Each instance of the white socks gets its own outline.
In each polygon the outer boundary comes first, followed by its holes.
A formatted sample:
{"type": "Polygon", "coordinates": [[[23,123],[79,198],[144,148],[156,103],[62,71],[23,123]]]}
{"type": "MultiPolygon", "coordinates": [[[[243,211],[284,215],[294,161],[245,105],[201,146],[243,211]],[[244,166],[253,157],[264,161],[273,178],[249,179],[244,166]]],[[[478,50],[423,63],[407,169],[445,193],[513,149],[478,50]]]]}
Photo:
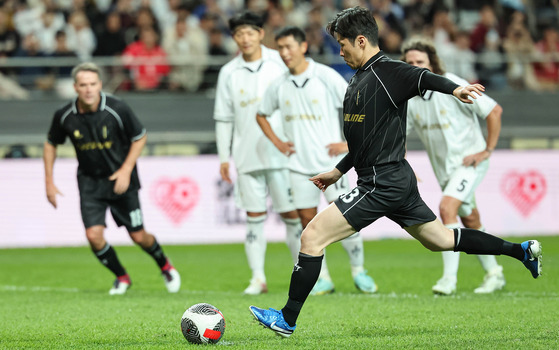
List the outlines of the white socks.
{"type": "Polygon", "coordinates": [[[291,253],[294,264],[297,262],[301,244],[300,237],[301,239],[302,227],[300,218],[292,219],[287,219],[282,217],[282,221],[286,224],[286,243],[291,253]]]}
{"type": "Polygon", "coordinates": [[[252,271],[252,279],[258,279],[264,283],[266,280],[264,270],[266,250],[266,238],[264,234],[264,222],[268,216],[266,215],[255,217],[247,217],[247,231],[245,239],[245,250],[249,266],[252,271]]]}
{"type": "Polygon", "coordinates": [[[359,232],[357,232],[352,235],[342,240],[341,243],[347,253],[349,257],[351,268],[352,276],[354,277],[361,272],[364,271],[364,253],[363,240],[359,232]]]}

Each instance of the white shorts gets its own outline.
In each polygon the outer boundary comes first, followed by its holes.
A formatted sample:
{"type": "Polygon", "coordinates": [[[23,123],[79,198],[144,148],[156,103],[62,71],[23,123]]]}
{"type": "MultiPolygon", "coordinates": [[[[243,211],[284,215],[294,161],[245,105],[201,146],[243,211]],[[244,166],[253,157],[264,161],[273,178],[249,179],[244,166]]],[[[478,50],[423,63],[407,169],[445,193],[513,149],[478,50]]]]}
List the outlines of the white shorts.
{"type": "MultiPolygon", "coordinates": [[[[315,186],[313,182],[309,181],[310,175],[303,174],[296,172],[290,171],[290,177],[294,202],[296,209],[305,209],[318,207],[320,202],[320,196],[322,191],[315,186]]],[[[348,193],[351,189],[349,186],[349,181],[347,175],[344,174],[337,182],[329,186],[324,193],[324,195],[328,203],[332,202],[340,196],[348,193]]]]}
{"type": "Polygon", "coordinates": [[[238,174],[234,190],[235,202],[238,207],[248,212],[267,212],[267,196],[270,195],[274,211],[278,213],[283,213],[295,210],[291,193],[291,188],[287,169],[270,169],[241,174],[238,174]]]}
{"type": "Polygon", "coordinates": [[[443,195],[458,199],[463,203],[458,210],[458,216],[463,217],[470,215],[473,209],[476,208],[475,197],[475,191],[481,182],[488,170],[489,166],[489,161],[485,160],[475,167],[472,166],[466,167],[462,165],[457,168],[450,176],[450,178],[446,185],[443,186],[443,195]]]}

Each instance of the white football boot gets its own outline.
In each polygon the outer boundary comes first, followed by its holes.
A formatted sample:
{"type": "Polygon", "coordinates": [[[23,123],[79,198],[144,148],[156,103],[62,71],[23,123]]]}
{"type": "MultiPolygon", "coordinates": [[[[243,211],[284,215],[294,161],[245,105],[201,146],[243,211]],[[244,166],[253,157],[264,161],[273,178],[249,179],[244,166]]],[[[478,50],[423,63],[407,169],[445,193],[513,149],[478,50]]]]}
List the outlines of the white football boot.
{"type": "Polygon", "coordinates": [[[176,293],[180,290],[181,282],[180,274],[178,272],[175,268],[171,266],[170,268],[163,270],[162,271],[162,275],[164,279],[165,285],[169,293],[176,293]]]}
{"type": "Polygon", "coordinates": [[[449,295],[453,294],[456,290],[456,278],[448,277],[443,276],[442,278],[438,280],[436,284],[432,287],[432,290],[434,294],[443,295],[449,295]]]}
{"type": "Polygon", "coordinates": [[[504,287],[506,283],[503,272],[503,267],[499,265],[493,269],[486,274],[482,283],[479,287],[474,290],[474,293],[481,294],[485,294],[492,293],[498,290],[500,290],[504,287]]]}
{"type": "Polygon", "coordinates": [[[249,286],[245,289],[243,293],[247,295],[257,295],[265,293],[269,292],[268,291],[267,287],[266,282],[258,278],[252,278],[250,282],[249,286]]]}
{"type": "Polygon", "coordinates": [[[125,294],[130,287],[131,286],[131,282],[129,278],[120,278],[122,279],[117,278],[114,282],[113,286],[109,291],[109,295],[121,295],[125,294]]]}

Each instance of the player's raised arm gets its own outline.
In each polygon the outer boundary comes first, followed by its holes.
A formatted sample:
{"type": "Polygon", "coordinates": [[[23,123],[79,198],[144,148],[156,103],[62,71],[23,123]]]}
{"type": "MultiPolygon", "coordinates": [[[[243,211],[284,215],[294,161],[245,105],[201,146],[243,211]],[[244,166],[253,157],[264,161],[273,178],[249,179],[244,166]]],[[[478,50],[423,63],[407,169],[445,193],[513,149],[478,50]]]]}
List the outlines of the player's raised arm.
{"type": "Polygon", "coordinates": [[[295,151],[293,142],[288,141],[287,143],[283,141],[276,135],[267,119],[267,116],[261,114],[257,114],[256,119],[258,124],[267,138],[271,140],[275,147],[281,152],[287,156],[292,155],[295,151]]]}
{"type": "Polygon", "coordinates": [[[52,145],[48,142],[45,142],[43,152],[43,156],[45,175],[45,180],[46,192],[47,198],[49,202],[55,208],[57,208],[56,195],[58,194],[63,195],[54,184],[53,175],[53,170],[54,164],[56,157],[56,147],[52,145]]]}

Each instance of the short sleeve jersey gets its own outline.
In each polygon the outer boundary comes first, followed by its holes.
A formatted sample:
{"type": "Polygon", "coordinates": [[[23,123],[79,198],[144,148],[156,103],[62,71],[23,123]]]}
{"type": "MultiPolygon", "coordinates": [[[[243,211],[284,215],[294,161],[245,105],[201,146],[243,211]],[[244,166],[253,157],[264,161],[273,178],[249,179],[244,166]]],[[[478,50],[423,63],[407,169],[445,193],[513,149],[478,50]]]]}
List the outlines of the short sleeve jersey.
{"type": "MultiPolygon", "coordinates": [[[[97,112],[80,114],[77,107],[77,99],[56,111],[49,130],[47,140],[50,144],[55,145],[63,144],[68,136],[75,149],[79,165],[77,173],[91,177],[100,178],[107,178],[121,167],[128,154],[131,143],[145,136],[146,130],[126,103],[119,99],[101,92],[101,99],[97,112]]],[[[131,179],[130,190],[139,189],[139,180],[135,167],[131,179]]]]}
{"type": "Polygon", "coordinates": [[[421,94],[420,88],[422,76],[429,70],[412,66],[403,62],[390,59],[380,51],[356,72],[350,81],[344,100],[343,108],[344,132],[350,152],[338,165],[338,169],[344,173],[353,166],[358,172],[362,169],[370,169],[374,166],[401,161],[405,155],[407,100],[421,94]]]}
{"type": "Polygon", "coordinates": [[[259,114],[269,116],[275,111],[279,110],[286,138],[294,144],[295,153],[289,157],[288,169],[299,173],[312,175],[329,170],[338,162],[341,157],[332,158],[328,155],[327,144],[343,141],[341,126],[340,111],[347,86],[346,80],[332,68],[308,59],[309,65],[303,74],[295,75],[287,73],[275,81],[268,89],[265,94],[259,109],[259,114]]]}
{"type": "MultiPolygon", "coordinates": [[[[240,54],[221,68],[218,78],[214,112],[215,121],[234,122],[232,153],[233,159],[238,172],[243,173],[260,170],[286,168],[287,157],[280,152],[264,134],[257,123],[256,116],[263,94],[272,82],[287,70],[277,51],[262,46],[262,59],[254,64],[245,61],[240,54]]],[[[270,121],[273,125],[274,129],[278,128],[282,136],[280,117],[274,116],[270,121]]]]}
{"type": "MultiPolygon", "coordinates": [[[[428,153],[432,167],[439,182],[443,184],[447,182],[451,173],[461,165],[465,156],[483,151],[486,147],[486,142],[479,123],[479,118],[485,119],[497,104],[497,102],[485,94],[473,100],[473,104],[462,103],[453,96],[428,90],[423,96],[414,97],[408,102],[407,133],[414,129],[418,134],[428,153]]],[[[460,85],[468,85],[467,81],[451,73],[445,73],[445,77],[460,85]]]]}

